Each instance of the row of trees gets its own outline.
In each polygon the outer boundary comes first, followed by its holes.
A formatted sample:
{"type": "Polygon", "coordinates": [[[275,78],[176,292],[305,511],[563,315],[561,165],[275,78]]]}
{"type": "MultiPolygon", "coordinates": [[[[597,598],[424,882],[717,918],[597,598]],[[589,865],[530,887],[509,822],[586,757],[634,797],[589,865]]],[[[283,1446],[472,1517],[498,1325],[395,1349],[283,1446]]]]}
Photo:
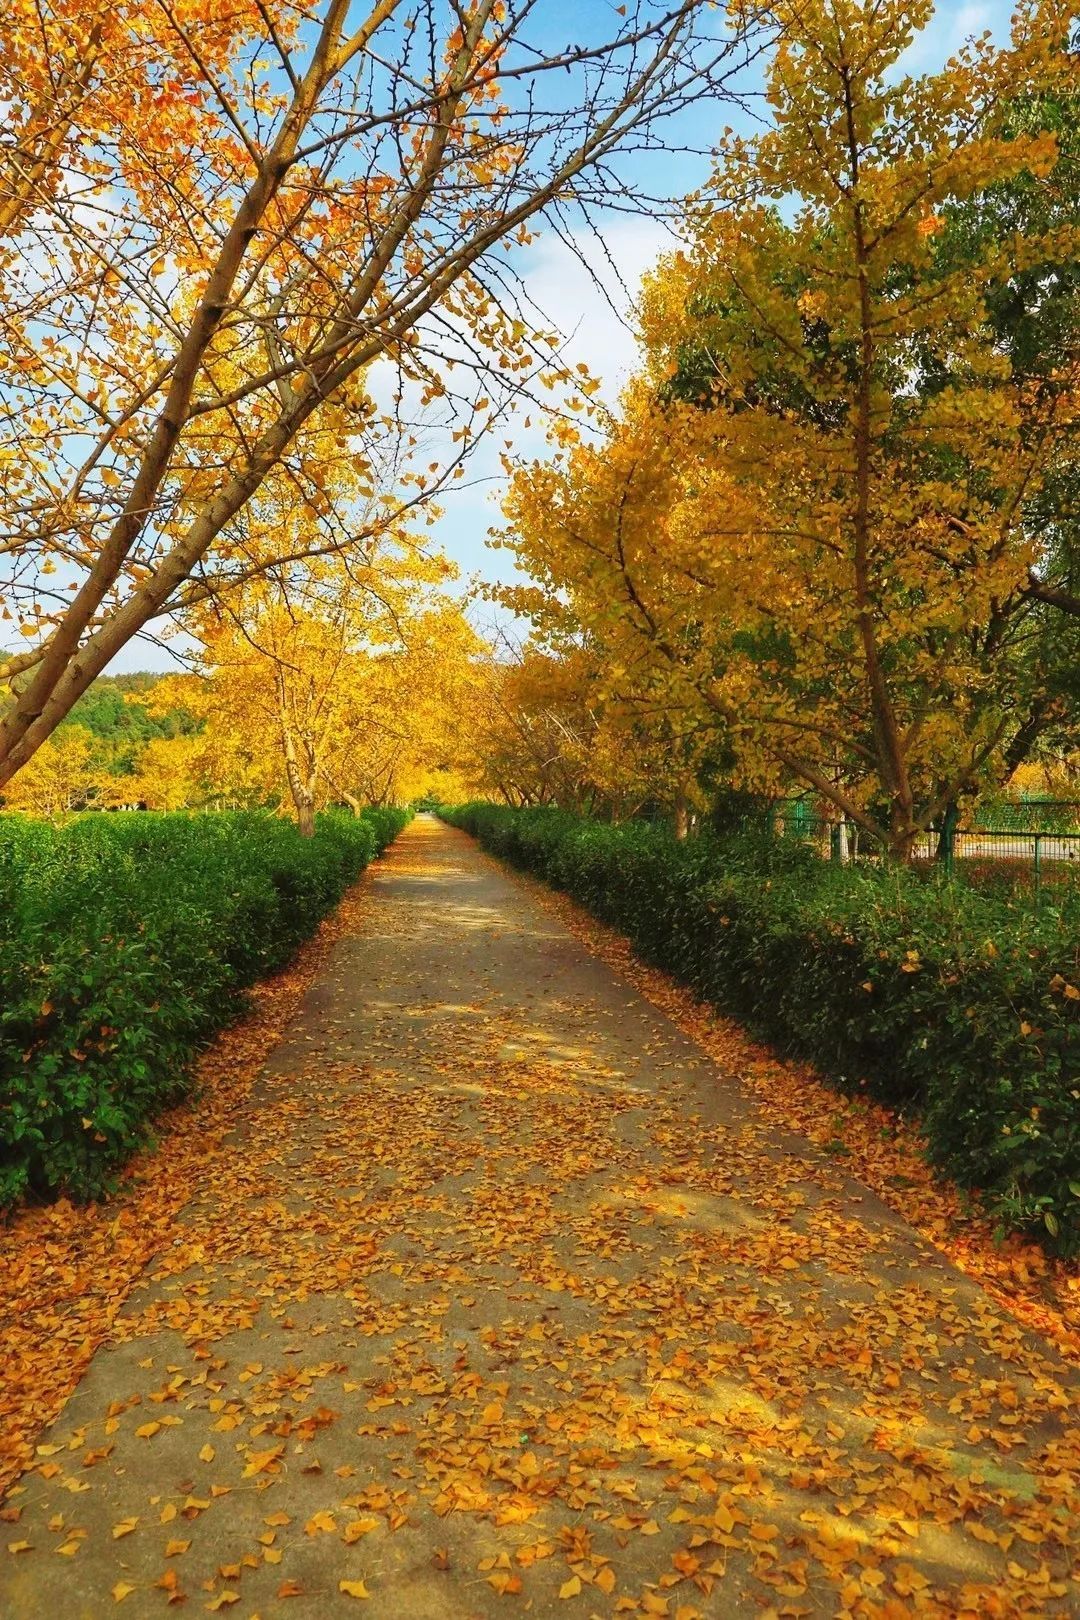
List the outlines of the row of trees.
{"type": "Polygon", "coordinates": [[[647,282],[639,311],[643,366],[598,434],[585,440],[559,426],[551,458],[518,470],[507,506],[507,541],[534,584],[503,593],[537,627],[534,647],[510,681],[494,776],[518,775],[509,795],[602,798],[618,810],[650,798],[684,813],[722,781],[763,791],[810,789],[901,859],[923,832],[1039,755],[1073,749],[1080,681],[1080,441],[1077,430],[1080,335],[1080,143],[1068,12],[1045,2],[1020,8],[1009,48],[974,41],[937,74],[904,75],[899,59],[930,16],[930,5],[813,0],[773,11],[782,31],[767,73],[774,127],[757,139],[726,138],[711,182],[687,206],[684,250],[664,259],[647,282]]]}
{"type": "Polygon", "coordinates": [[[281,589],[267,576],[188,619],[201,647],[190,672],[93,689],[8,785],[5,807],[54,817],[78,809],[142,805],[153,808],[281,806],[310,834],[316,810],[329,804],[403,803],[428,793],[447,798],[466,796],[473,781],[462,776],[488,667],[483,648],[457,600],[441,588],[449,572],[445,562],[422,551],[397,547],[393,556],[323,562],[281,589]]]}

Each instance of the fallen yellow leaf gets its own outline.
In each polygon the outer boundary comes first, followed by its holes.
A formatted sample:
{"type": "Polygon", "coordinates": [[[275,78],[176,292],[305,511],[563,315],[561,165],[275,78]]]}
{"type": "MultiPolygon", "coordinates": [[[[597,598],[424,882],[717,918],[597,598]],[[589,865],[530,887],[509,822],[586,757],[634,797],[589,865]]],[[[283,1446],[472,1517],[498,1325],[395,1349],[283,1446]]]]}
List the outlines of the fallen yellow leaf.
{"type": "Polygon", "coordinates": [[[267,1469],[282,1456],[284,1448],[281,1444],[265,1451],[250,1453],[247,1464],[243,1471],[243,1477],[248,1478],[267,1469]]]}
{"type": "Polygon", "coordinates": [[[343,1538],[347,1544],[353,1544],[363,1536],[370,1533],[378,1528],[380,1521],[375,1517],[369,1516],[352,1521],[346,1525],[343,1531],[343,1538]]]}
{"type": "Polygon", "coordinates": [[[325,1511],[320,1511],[313,1515],[305,1525],[305,1531],[307,1535],[312,1536],[322,1533],[333,1532],[336,1528],[336,1522],[332,1513],[325,1511]]]}

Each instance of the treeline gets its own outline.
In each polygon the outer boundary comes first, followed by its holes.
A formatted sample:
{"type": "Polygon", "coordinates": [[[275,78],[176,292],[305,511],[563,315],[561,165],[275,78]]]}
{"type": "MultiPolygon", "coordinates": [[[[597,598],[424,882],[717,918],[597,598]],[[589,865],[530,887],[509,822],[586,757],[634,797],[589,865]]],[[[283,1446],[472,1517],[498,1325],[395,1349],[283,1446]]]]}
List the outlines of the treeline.
{"type": "Polygon", "coordinates": [[[136,672],[128,674],[98,677],[73,707],[68,724],[81,726],[100,742],[104,762],[113,774],[130,774],[136,769],[139,751],[151,740],[189,735],[201,729],[201,720],[184,708],[157,707],[154,702],[154,692],[164,677],[155,672],[136,672]]]}
{"type": "Polygon", "coordinates": [[[169,766],[191,752],[190,740],[199,737],[205,722],[188,708],[157,697],[168,678],[150,671],[98,678],[73,708],[69,719],[56,730],[25,769],[0,793],[0,808],[53,818],[91,808],[112,809],[148,804],[152,808],[174,808],[175,793],[168,793],[169,766]]]}
{"type": "Polygon", "coordinates": [[[1010,46],[971,43],[939,73],[903,75],[899,63],[930,10],[891,2],[873,7],[804,7],[790,15],[767,74],[774,125],[761,136],[723,140],[712,180],[685,208],[685,244],[648,276],[638,309],[642,363],[616,408],[582,436],[559,420],[548,459],[519,469],[508,501],[505,541],[532,582],[501,593],[535,628],[534,640],[504,682],[493,723],[489,785],[512,802],[553,802],[622,815],[657,805],[681,819],[708,810],[719,786],[771,795],[804,792],[858,828],[862,844],[906,860],[926,833],[1015,782],[1074,797],[1080,696],[1080,557],[1075,516],[1080,485],[1080,108],[1077,47],[1060,10],[1041,4],[1018,13],[1010,46]]]}
{"type": "Polygon", "coordinates": [[[185,621],[196,643],[188,671],[166,675],[140,674],[98,679],[1,792],[1,807],[52,818],[87,809],[275,808],[293,816],[307,836],[318,812],[329,807],[411,802],[429,792],[439,798],[458,797],[472,785],[462,774],[488,664],[488,650],[469,624],[462,602],[439,587],[453,572],[442,557],[402,542],[365,575],[352,563],[326,562],[273,583],[257,582],[185,621]]]}

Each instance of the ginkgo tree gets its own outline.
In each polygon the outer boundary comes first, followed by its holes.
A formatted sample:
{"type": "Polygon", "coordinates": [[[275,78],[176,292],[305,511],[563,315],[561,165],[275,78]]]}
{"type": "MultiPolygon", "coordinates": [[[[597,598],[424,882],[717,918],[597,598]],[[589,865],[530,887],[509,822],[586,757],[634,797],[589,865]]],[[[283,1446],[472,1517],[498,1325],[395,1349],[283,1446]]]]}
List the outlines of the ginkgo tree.
{"type": "Polygon", "coordinates": [[[1031,500],[1075,427],[1076,381],[1034,390],[993,339],[987,300],[1011,269],[1043,263],[1063,246],[1040,233],[1005,241],[989,235],[963,263],[945,261],[934,247],[944,207],[1023,174],[1045,176],[1058,157],[1052,130],[995,130],[994,112],[1019,84],[1048,83],[1061,71],[1061,19],[1052,5],[1022,8],[1009,49],[975,41],[937,74],[906,76],[895,69],[930,5],[812,3],[775,9],[783,30],[767,79],[775,125],[757,139],[726,138],[712,183],[689,205],[687,249],[664,260],[647,285],[640,313],[646,363],[601,442],[564,447],[550,463],[521,470],[507,507],[512,545],[549,600],[560,599],[609,652],[609,682],[649,704],[710,717],[745,786],[808,786],[897,857],[995,768],[1028,707],[1014,686],[1016,625],[1040,543],[1025,519],[1031,500]]]}
{"type": "MultiPolygon", "coordinates": [[[[134,186],[148,159],[133,139],[137,129],[153,127],[157,147],[191,140],[201,109],[190,78],[194,64],[208,87],[228,73],[230,58],[259,45],[266,32],[266,19],[257,0],[231,0],[226,8],[210,0],[186,0],[172,8],[155,0],[133,0],[122,8],[106,0],[9,0],[4,16],[4,49],[0,56],[0,95],[5,107],[5,125],[0,137],[0,261],[8,272],[16,265],[4,262],[20,232],[61,206],[77,205],[108,174],[106,149],[134,186]]],[[[295,41],[298,11],[280,19],[281,38],[295,41]]]]}
{"type": "Polygon", "coordinates": [[[541,649],[526,647],[512,657],[493,660],[487,669],[482,722],[475,738],[478,769],[489,793],[516,807],[557,803],[585,811],[593,808],[589,785],[595,780],[595,752],[599,734],[585,667],[571,656],[558,657],[541,649]]]}
{"type": "MultiPolygon", "coordinates": [[[[14,16],[11,135],[0,153],[0,197],[9,234],[0,261],[0,558],[0,617],[18,641],[0,661],[0,785],[27,760],[129,639],[195,596],[241,584],[277,559],[245,550],[242,516],[270,478],[285,479],[316,501],[326,435],[367,475],[360,539],[396,521],[395,500],[423,504],[538,363],[555,379],[566,374],[551,339],[514,305],[515,258],[548,207],[588,208],[607,194],[609,159],[620,144],[701,93],[729,94],[728,80],[756,46],[757,13],[737,7],[727,28],[704,0],[645,0],[576,17],[576,38],[553,37],[539,7],[496,0],[437,0],[417,15],[398,0],[258,0],[221,18],[202,0],[167,5],[44,9],[19,0],[14,16]],[[442,402],[456,418],[456,450],[438,466],[402,465],[411,399],[442,402]]],[[[313,550],[347,548],[358,537],[350,512],[310,536],[313,550]]]]}
{"type": "Polygon", "coordinates": [[[85,727],[69,722],[54,733],[10,785],[3,797],[3,809],[56,819],[100,801],[107,780],[94,759],[93,737],[85,727]]]}
{"type": "Polygon", "coordinates": [[[171,758],[187,776],[187,787],[174,789],[182,802],[289,803],[302,833],[311,834],[318,808],[340,802],[359,810],[363,804],[408,801],[427,760],[456,759],[468,720],[473,661],[482,648],[459,603],[444,590],[453,573],[443,557],[402,535],[372,552],[315,560],[285,577],[265,574],[223,600],[213,597],[184,621],[202,644],[196,672],[162,681],[149,699],[157,709],[184,708],[202,722],[199,734],[160,747],[151,761],[160,775],[171,758]]]}
{"type": "Polygon", "coordinates": [[[349,726],[338,734],[327,767],[327,783],[355,810],[364,804],[407,803],[430,794],[445,799],[473,796],[478,780],[473,764],[473,746],[479,720],[484,668],[489,651],[467,618],[460,601],[443,593],[431,593],[413,602],[408,613],[397,617],[397,637],[376,656],[366,658],[362,671],[362,701],[351,713],[349,726]]]}
{"type": "Polygon", "coordinates": [[[549,635],[545,643],[499,649],[486,668],[479,722],[472,739],[472,773],[490,794],[515,806],[556,803],[586,814],[621,820],[647,809],[669,813],[679,833],[687,829],[691,815],[705,806],[699,783],[707,764],[701,752],[713,742],[712,730],[675,711],[670,704],[650,705],[640,691],[613,691],[607,645],[563,637],[554,646],[549,635]]]}

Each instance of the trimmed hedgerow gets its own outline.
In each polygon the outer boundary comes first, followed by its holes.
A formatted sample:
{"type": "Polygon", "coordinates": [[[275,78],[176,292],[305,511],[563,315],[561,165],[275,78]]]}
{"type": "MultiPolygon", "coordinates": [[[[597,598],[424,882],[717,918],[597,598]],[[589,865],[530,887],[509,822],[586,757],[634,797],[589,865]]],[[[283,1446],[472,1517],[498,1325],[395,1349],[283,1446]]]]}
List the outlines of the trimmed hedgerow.
{"type": "Polygon", "coordinates": [[[374,810],[358,817],[335,811],[318,817],[315,837],[303,839],[293,825],[265,814],[86,814],[61,827],[12,815],[0,816],[0,1205],[25,1195],[94,1197],[107,1186],[110,1173],[147,1135],[153,1116],[187,1090],[193,1053],[242,1009],[244,988],[285,964],[367,864],[391,841],[408,817],[403,811],[374,810]]]}
{"type": "Polygon", "coordinates": [[[896,870],[833,867],[803,848],[758,836],[676,842],[661,826],[597,824],[551,809],[516,811],[484,803],[442,812],[494,853],[564,889],[598,917],[627,933],[643,958],[664,968],[786,1053],[810,1061],[841,1089],[861,1089],[920,1116],[932,1159],[960,1185],[979,1194],[1004,1228],[1034,1232],[1061,1254],[1080,1253],[1080,904],[1074,893],[1035,909],[896,870]]]}

